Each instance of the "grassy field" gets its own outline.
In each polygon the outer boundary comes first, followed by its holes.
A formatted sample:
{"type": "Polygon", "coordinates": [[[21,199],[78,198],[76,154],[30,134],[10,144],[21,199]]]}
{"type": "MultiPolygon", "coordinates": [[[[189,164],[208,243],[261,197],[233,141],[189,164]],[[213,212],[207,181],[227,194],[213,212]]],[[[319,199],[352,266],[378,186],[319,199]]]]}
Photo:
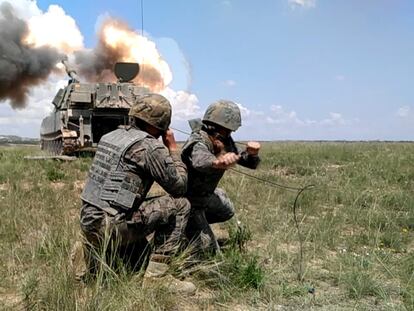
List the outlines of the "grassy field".
{"type": "Polygon", "coordinates": [[[142,273],[133,275],[124,271],[116,275],[107,271],[101,278],[86,285],[79,285],[72,279],[68,265],[70,250],[79,233],[78,221],[80,204],[79,197],[91,160],[84,158],[71,162],[37,161],[23,160],[25,155],[40,153],[36,147],[0,147],[0,309],[9,310],[350,310],[414,310],[414,143],[288,143],[265,144],[260,168],[256,171],[239,169],[276,182],[291,185],[315,184],[316,188],[303,194],[297,210],[303,242],[303,281],[298,281],[300,247],[292,211],[295,193],[274,188],[232,171],[227,172],[221,185],[236,204],[237,217],[225,225],[230,232],[233,243],[224,251],[223,256],[214,257],[190,271],[178,269],[182,264],[182,258],[176,258],[173,274],[186,274],[197,284],[198,293],[191,297],[177,296],[161,288],[141,289],[142,273]]]}

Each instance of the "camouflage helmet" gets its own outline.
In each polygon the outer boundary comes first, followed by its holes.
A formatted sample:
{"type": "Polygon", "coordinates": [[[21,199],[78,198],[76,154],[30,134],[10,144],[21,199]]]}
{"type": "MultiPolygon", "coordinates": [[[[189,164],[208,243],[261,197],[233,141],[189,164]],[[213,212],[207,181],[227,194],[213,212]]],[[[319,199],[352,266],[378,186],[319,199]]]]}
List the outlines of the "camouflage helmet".
{"type": "Polygon", "coordinates": [[[166,131],[171,123],[171,118],[172,110],[171,106],[169,102],[166,98],[161,95],[157,94],[145,94],[137,97],[134,104],[130,107],[129,115],[141,120],[162,131],[166,131]]]}
{"type": "Polygon", "coordinates": [[[219,100],[219,101],[212,103],[207,109],[204,115],[203,120],[204,121],[210,122],[221,126],[232,131],[236,131],[241,125],[241,115],[239,107],[234,102],[226,100],[219,100]]]}

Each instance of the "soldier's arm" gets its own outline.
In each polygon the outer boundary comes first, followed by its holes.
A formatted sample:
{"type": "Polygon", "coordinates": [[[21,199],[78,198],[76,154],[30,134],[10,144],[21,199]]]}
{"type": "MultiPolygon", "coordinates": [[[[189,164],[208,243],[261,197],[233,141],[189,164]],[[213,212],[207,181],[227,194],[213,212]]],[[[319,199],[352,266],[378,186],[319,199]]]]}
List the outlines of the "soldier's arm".
{"type": "Polygon", "coordinates": [[[215,168],[213,164],[217,159],[215,155],[210,151],[207,145],[202,142],[197,142],[193,147],[189,157],[190,165],[196,170],[205,173],[215,172],[222,169],[215,168]]]}
{"type": "MultiPolygon", "coordinates": [[[[231,152],[233,152],[239,155],[240,157],[236,164],[252,169],[256,169],[258,165],[260,162],[260,157],[256,154],[250,154],[246,151],[248,150],[241,151],[236,145],[233,139],[230,137],[227,145],[226,146],[226,151],[231,152]]],[[[260,144],[259,147],[260,149],[260,144]]]]}
{"type": "Polygon", "coordinates": [[[180,157],[180,153],[178,150],[170,152],[164,145],[157,141],[157,143],[152,145],[147,148],[145,166],[147,171],[161,187],[171,195],[175,197],[183,196],[185,194],[187,187],[187,169],[180,157]]]}
{"type": "Polygon", "coordinates": [[[260,162],[260,158],[258,154],[258,149],[260,149],[260,144],[256,145],[255,146],[256,143],[253,144],[253,146],[258,147],[257,151],[253,153],[252,152],[248,153],[249,145],[247,146],[246,150],[242,151],[239,150],[236,146],[232,138],[231,137],[231,141],[232,147],[240,157],[237,163],[238,164],[245,167],[252,169],[256,169],[258,165],[260,162]]]}
{"type": "Polygon", "coordinates": [[[240,155],[240,159],[238,160],[238,164],[245,167],[252,169],[256,169],[258,165],[260,162],[260,157],[257,155],[251,155],[246,152],[247,151],[243,151],[238,155],[240,155]]]}

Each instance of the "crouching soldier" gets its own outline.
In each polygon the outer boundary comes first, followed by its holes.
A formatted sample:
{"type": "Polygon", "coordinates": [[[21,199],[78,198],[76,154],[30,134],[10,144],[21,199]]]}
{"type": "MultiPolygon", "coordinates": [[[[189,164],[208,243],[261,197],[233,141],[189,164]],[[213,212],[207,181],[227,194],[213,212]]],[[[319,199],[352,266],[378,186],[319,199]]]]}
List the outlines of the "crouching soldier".
{"type": "Polygon", "coordinates": [[[225,171],[236,164],[255,169],[260,161],[258,154],[260,147],[259,142],[248,142],[246,150],[239,152],[231,136],[232,132],[237,130],[241,125],[241,116],[239,107],[231,101],[219,100],[208,107],[202,120],[198,119],[189,122],[193,132],[182,148],[182,158],[188,169],[188,187],[186,195],[191,204],[191,213],[187,228],[187,237],[191,240],[197,251],[218,251],[218,244],[209,224],[227,221],[234,216],[234,206],[225,192],[217,186],[225,171]]]}
{"type": "Polygon", "coordinates": [[[119,258],[133,268],[143,255],[141,246],[146,237],[154,232],[154,245],[144,277],[144,285],[161,279],[171,289],[188,293],[195,292],[195,287],[192,283],[178,280],[167,274],[168,266],[171,255],[178,251],[185,232],[190,210],[190,205],[187,199],[181,197],[185,194],[187,185],[187,168],[181,161],[173,133],[168,129],[171,119],[171,106],[167,99],[157,93],[138,96],[129,113],[131,124],[125,128],[121,128],[104,135],[100,141],[81,197],[82,201],[80,224],[83,234],[86,239],[85,247],[75,247],[72,260],[74,263],[82,257],[88,259],[84,268],[74,266],[78,278],[97,267],[96,255],[104,252],[106,257],[119,258]],[[169,195],[153,198],[145,198],[155,180],[169,195]],[[162,136],[163,144],[157,139],[162,136]]]}

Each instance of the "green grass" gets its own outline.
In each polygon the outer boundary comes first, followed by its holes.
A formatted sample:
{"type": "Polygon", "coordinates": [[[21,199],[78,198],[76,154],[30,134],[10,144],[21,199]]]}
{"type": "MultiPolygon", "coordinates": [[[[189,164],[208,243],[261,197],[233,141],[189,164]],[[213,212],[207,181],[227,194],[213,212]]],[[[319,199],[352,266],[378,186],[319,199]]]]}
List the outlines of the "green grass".
{"type": "Polygon", "coordinates": [[[26,161],[23,156],[39,152],[36,147],[0,147],[0,278],[0,309],[57,310],[223,310],[241,309],[296,310],[414,310],[414,143],[266,143],[263,149],[261,166],[257,171],[245,171],[276,182],[291,185],[316,184],[315,189],[305,192],[299,202],[298,217],[303,238],[303,282],[297,281],[299,242],[293,219],[292,208],[295,193],[273,188],[232,171],[227,172],[220,186],[228,192],[236,207],[236,217],[226,224],[230,233],[230,244],[221,256],[215,256],[197,265],[183,268],[185,256],[176,259],[172,272],[177,276],[186,275],[198,285],[198,293],[191,298],[178,296],[156,287],[142,290],[142,274],[133,275],[123,268],[116,275],[103,269],[101,278],[82,286],[73,281],[69,268],[69,253],[79,231],[80,192],[90,164],[91,158],[81,158],[74,162],[26,161]]]}

